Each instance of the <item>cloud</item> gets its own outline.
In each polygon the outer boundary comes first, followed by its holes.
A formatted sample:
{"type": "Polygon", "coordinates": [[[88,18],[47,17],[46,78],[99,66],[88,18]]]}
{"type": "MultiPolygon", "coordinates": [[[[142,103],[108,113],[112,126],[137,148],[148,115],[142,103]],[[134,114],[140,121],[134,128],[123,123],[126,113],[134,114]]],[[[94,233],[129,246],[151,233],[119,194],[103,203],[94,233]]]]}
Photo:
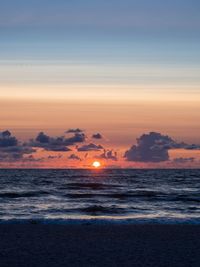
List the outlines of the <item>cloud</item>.
{"type": "Polygon", "coordinates": [[[126,151],[124,156],[128,161],[149,162],[160,162],[169,160],[169,156],[168,151],[171,148],[176,147],[177,143],[167,135],[163,135],[159,133],[155,132],[151,132],[148,134],[144,134],[137,139],[137,144],[132,146],[129,150],[126,151]]]}
{"type": "Polygon", "coordinates": [[[185,144],[184,148],[188,150],[200,150],[200,145],[194,144],[189,145],[185,144]]]}
{"type": "Polygon", "coordinates": [[[181,158],[177,158],[173,159],[174,164],[175,163],[182,164],[189,163],[193,163],[195,160],[195,158],[191,157],[187,158],[184,158],[180,157],[181,158]]]}
{"type": "Polygon", "coordinates": [[[12,136],[11,132],[7,130],[6,131],[0,132],[0,161],[15,161],[21,159],[22,159],[25,154],[30,154],[35,152],[35,150],[31,147],[25,144],[20,143],[15,136],[12,136]]]}
{"type": "Polygon", "coordinates": [[[80,147],[77,148],[77,151],[99,151],[104,148],[100,145],[98,145],[91,143],[87,145],[84,145],[80,147]]]}
{"type": "Polygon", "coordinates": [[[84,133],[75,133],[74,136],[73,136],[69,138],[64,139],[66,140],[67,143],[68,141],[68,145],[74,145],[76,143],[81,143],[85,141],[86,139],[86,137],[84,133]]]}
{"type": "Polygon", "coordinates": [[[67,147],[63,146],[56,146],[52,145],[44,149],[48,150],[46,151],[62,152],[66,152],[71,151],[71,149],[67,147]]]}
{"type": "Polygon", "coordinates": [[[84,131],[82,129],[78,128],[75,129],[71,128],[69,129],[64,133],[81,133],[84,131]]]}
{"type": "MultiPolygon", "coordinates": [[[[124,156],[128,161],[145,162],[157,162],[168,161],[169,159],[169,155],[168,150],[173,149],[181,149],[194,150],[198,150],[200,149],[200,145],[192,144],[192,145],[184,143],[185,142],[177,142],[170,137],[166,135],[161,135],[163,134],[155,132],[151,132],[148,134],[144,134],[137,139],[137,144],[132,146],[129,150],[126,151],[124,156]]],[[[183,157],[176,160],[178,161],[183,161],[183,157]]]]}
{"type": "Polygon", "coordinates": [[[44,144],[49,143],[50,139],[51,138],[42,132],[40,132],[36,138],[35,140],[40,143],[44,144]]]}
{"type": "Polygon", "coordinates": [[[17,146],[18,142],[18,141],[15,137],[11,136],[11,133],[7,130],[0,133],[0,147],[4,147],[17,146]]]}
{"type": "Polygon", "coordinates": [[[50,155],[49,154],[48,159],[58,159],[62,158],[62,155],[60,155],[54,156],[50,155]]]}
{"type": "Polygon", "coordinates": [[[45,158],[36,158],[32,155],[28,155],[30,156],[23,158],[23,162],[41,162],[45,160],[45,158]]]}
{"type": "Polygon", "coordinates": [[[76,160],[81,161],[81,159],[78,155],[72,154],[67,158],[71,160],[76,160]]]}
{"type": "MultiPolygon", "coordinates": [[[[87,152],[81,155],[81,159],[78,155],[72,153],[68,158],[70,160],[75,160],[79,161],[88,158],[93,151],[99,151],[95,157],[101,159],[113,161],[118,161],[118,154],[112,149],[106,149],[100,144],[89,143],[85,144],[86,136],[79,127],[77,129],[69,129],[70,135],[54,137],[50,136],[43,132],[39,132],[35,138],[26,143],[23,143],[14,136],[8,130],[0,132],[0,161],[2,164],[6,162],[11,163],[16,162],[31,161],[29,162],[41,161],[33,157],[33,153],[37,152],[37,148],[41,148],[47,151],[66,152],[71,150],[70,146],[74,145],[78,152],[87,152]]],[[[187,164],[192,165],[192,163],[197,164],[197,160],[193,158],[178,158],[169,160],[169,149],[176,149],[200,150],[200,145],[196,144],[189,144],[182,142],[177,142],[170,137],[156,132],[150,132],[142,135],[137,139],[137,143],[125,152],[124,157],[127,161],[135,162],[148,163],[150,164],[168,161],[164,164],[172,164],[175,166],[183,166],[180,164],[187,164]]],[[[43,160],[61,159],[57,156],[51,155],[43,160]]],[[[100,140],[102,137],[100,133],[95,133],[92,137],[100,140]]],[[[94,157],[93,153],[92,157],[94,157]]]]}
{"type": "Polygon", "coordinates": [[[66,146],[71,146],[77,144],[75,143],[80,143],[84,142],[86,138],[84,133],[74,133],[74,135],[68,138],[63,137],[65,136],[55,137],[51,137],[42,132],[40,132],[36,137],[35,139],[30,140],[29,145],[35,147],[39,147],[44,149],[48,151],[61,151],[65,152],[67,151],[71,151],[71,149],[66,146]]]}
{"type": "Polygon", "coordinates": [[[96,156],[96,158],[101,159],[112,160],[116,161],[118,160],[117,157],[117,152],[115,152],[112,150],[105,150],[104,148],[104,152],[100,155],[96,156]]]}
{"type": "Polygon", "coordinates": [[[104,137],[99,133],[95,133],[97,134],[93,134],[92,137],[92,138],[97,139],[102,139],[104,137]]]}

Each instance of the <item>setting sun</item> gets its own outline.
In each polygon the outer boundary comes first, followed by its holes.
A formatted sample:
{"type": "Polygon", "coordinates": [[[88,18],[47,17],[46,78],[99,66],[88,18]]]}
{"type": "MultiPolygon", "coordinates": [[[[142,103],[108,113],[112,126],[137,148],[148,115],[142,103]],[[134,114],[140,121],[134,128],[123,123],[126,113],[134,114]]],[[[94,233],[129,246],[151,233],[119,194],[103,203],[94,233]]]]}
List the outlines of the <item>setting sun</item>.
{"type": "Polygon", "coordinates": [[[94,161],[92,164],[93,167],[97,168],[101,167],[101,165],[99,161],[94,161]]]}

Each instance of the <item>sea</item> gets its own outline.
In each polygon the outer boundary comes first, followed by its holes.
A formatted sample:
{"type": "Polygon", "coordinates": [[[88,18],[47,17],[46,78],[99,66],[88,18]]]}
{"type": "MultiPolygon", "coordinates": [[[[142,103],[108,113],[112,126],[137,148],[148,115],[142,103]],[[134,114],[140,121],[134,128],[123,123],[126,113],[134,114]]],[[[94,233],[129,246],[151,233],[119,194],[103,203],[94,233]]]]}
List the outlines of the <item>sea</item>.
{"type": "Polygon", "coordinates": [[[159,169],[154,170],[150,169],[75,169],[0,169],[0,223],[56,223],[61,224],[80,223],[87,224],[94,223],[98,224],[107,223],[118,223],[122,224],[135,223],[145,223],[172,224],[176,223],[195,224],[200,224],[200,170],[190,169],[159,169]]]}

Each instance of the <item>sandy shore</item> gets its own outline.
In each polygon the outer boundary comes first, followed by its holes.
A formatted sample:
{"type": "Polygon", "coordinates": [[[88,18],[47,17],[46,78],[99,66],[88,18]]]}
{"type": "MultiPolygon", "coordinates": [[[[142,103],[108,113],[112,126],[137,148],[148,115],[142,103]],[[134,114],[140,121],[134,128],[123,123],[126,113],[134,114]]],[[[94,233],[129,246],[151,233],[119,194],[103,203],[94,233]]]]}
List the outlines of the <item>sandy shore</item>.
{"type": "Polygon", "coordinates": [[[200,226],[190,225],[92,225],[37,225],[32,224],[18,225],[8,225],[4,224],[0,226],[0,267],[51,267],[70,266],[68,267],[79,266],[96,266],[100,267],[113,266],[134,266],[138,267],[143,266],[150,266],[155,267],[160,266],[175,267],[200,267],[200,226]]]}

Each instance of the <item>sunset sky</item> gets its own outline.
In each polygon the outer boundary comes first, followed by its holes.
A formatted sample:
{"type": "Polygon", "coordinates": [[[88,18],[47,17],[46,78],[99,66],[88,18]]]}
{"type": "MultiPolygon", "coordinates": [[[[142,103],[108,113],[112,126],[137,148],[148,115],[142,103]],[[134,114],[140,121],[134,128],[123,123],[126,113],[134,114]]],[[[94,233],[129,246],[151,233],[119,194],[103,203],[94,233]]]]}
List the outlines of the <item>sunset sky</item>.
{"type": "Polygon", "coordinates": [[[102,162],[104,167],[200,167],[200,161],[200,2],[196,0],[171,0],[167,1],[157,0],[112,0],[108,1],[86,0],[82,1],[48,0],[9,0],[0,2],[0,133],[9,130],[11,134],[0,134],[0,166],[5,167],[88,167],[96,159],[102,162]],[[140,145],[140,138],[143,134],[147,135],[140,145]],[[11,143],[12,136],[16,137],[17,143],[11,143]],[[36,138],[43,131],[44,139],[36,138]],[[80,140],[71,142],[70,137],[80,140]],[[55,139],[64,135],[62,140],[55,139]],[[145,158],[142,153],[150,155],[145,158]],[[172,139],[167,141],[166,136],[172,139]],[[166,159],[163,153],[167,153],[166,159]],[[153,138],[150,142],[148,138],[153,138]],[[82,146],[86,146],[80,151],[82,146]]]}

